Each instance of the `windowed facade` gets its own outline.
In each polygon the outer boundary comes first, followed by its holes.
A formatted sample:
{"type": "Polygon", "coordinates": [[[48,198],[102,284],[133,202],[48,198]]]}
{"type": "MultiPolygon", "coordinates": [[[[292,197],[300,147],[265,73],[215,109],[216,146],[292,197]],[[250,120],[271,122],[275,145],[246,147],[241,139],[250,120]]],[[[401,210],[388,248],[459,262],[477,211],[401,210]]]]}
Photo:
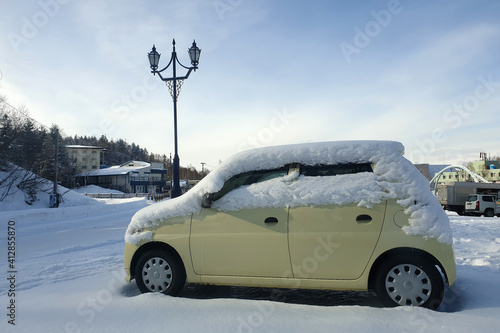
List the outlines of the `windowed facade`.
{"type": "Polygon", "coordinates": [[[96,170],[100,169],[101,164],[101,155],[104,149],[100,147],[89,146],[71,145],[67,145],[66,147],[69,155],[73,161],[75,168],[75,172],[76,174],[92,170],[96,170]]]}
{"type": "MultiPolygon", "coordinates": [[[[496,161],[486,161],[483,160],[479,161],[474,161],[469,163],[467,167],[468,169],[489,181],[490,182],[496,183],[500,182],[500,162],[496,161]]],[[[438,181],[441,182],[459,181],[462,182],[469,181],[473,181],[472,177],[469,174],[462,170],[452,171],[444,172],[438,181]]]]}
{"type": "Polygon", "coordinates": [[[80,186],[91,185],[96,185],[104,188],[115,189],[127,193],[162,193],[169,190],[166,180],[166,176],[167,170],[163,168],[163,164],[158,162],[151,163],[139,161],[130,161],[121,165],[102,169],[85,171],[75,176],[75,180],[80,186]]]}

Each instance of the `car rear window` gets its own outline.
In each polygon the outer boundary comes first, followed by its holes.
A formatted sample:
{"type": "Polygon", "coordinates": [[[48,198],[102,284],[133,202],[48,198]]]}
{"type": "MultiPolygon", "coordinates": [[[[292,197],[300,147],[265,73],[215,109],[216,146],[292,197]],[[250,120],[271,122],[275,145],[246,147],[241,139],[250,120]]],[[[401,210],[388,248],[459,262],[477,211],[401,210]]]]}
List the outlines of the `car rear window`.
{"type": "Polygon", "coordinates": [[[477,195],[470,195],[467,200],[468,201],[477,201],[478,198],[477,195]]]}
{"type": "Polygon", "coordinates": [[[300,173],[305,176],[331,176],[347,174],[353,174],[363,172],[374,172],[370,163],[361,163],[359,164],[348,164],[326,165],[318,165],[310,166],[304,165],[300,166],[300,173]]]}

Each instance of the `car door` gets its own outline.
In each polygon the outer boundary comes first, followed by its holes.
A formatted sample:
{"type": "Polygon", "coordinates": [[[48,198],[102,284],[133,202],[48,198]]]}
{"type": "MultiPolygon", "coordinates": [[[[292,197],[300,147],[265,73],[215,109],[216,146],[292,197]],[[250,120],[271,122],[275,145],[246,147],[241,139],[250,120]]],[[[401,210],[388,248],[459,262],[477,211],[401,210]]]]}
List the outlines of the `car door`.
{"type": "MultiPolygon", "coordinates": [[[[355,279],[361,276],[376,246],[382,227],[385,216],[386,202],[384,201],[370,208],[358,206],[358,202],[347,204],[297,206],[289,209],[289,227],[290,253],[292,265],[292,271],[295,278],[310,279],[355,279]]],[[[331,184],[326,177],[339,177],[346,174],[354,173],[345,179],[356,180],[362,171],[364,179],[370,176],[371,169],[370,165],[337,165],[333,167],[326,166],[310,167],[308,173],[301,167],[301,173],[306,176],[324,177],[320,184],[331,184]]],[[[327,189],[320,186],[312,191],[327,192],[327,189]]],[[[342,195],[350,191],[344,188],[338,191],[343,201],[342,195]]],[[[344,186],[349,186],[349,182],[339,182],[344,186]]],[[[300,178],[297,182],[306,181],[306,178],[300,178]]]]}
{"type": "Polygon", "coordinates": [[[372,254],[379,237],[385,215],[385,202],[371,208],[359,207],[355,204],[297,207],[289,209],[290,253],[292,265],[292,271],[295,278],[326,279],[356,279],[362,274],[372,254]]]}
{"type": "MultiPolygon", "coordinates": [[[[222,190],[215,194],[213,206],[218,208],[203,208],[200,213],[193,214],[191,227],[190,246],[193,267],[196,274],[203,275],[260,277],[282,277],[284,273],[291,271],[287,234],[288,226],[288,207],[272,207],[262,208],[258,207],[238,209],[237,204],[245,205],[245,200],[232,198],[237,195],[236,191],[241,192],[245,189],[240,187],[270,180],[287,174],[288,168],[281,169],[255,173],[246,173],[238,177],[234,177],[225,184],[222,190]],[[227,205],[221,204],[223,201],[236,203],[229,209],[227,205]]],[[[252,200],[250,194],[245,194],[246,200],[252,200]]]]}
{"type": "Polygon", "coordinates": [[[193,266],[196,273],[200,275],[272,277],[281,277],[286,271],[290,271],[290,264],[288,248],[287,230],[288,208],[245,209],[229,212],[224,212],[209,208],[203,210],[198,214],[193,214],[190,242],[193,266]]]}

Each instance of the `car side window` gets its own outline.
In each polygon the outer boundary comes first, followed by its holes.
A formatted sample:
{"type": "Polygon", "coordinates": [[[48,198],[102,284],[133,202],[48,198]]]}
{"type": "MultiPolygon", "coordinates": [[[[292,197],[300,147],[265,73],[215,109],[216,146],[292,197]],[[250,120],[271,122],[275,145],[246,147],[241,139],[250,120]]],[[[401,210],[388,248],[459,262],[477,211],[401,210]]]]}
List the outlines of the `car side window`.
{"type": "Polygon", "coordinates": [[[227,181],[225,183],[221,190],[214,194],[214,201],[218,200],[226,194],[235,189],[242,186],[257,183],[284,176],[288,174],[289,168],[290,167],[286,166],[281,168],[269,170],[264,170],[252,171],[236,175],[231,178],[227,181]]]}
{"type": "Polygon", "coordinates": [[[489,196],[484,196],[483,199],[483,201],[488,202],[493,202],[493,197],[489,196]]]}
{"type": "Polygon", "coordinates": [[[351,174],[363,172],[374,172],[370,163],[362,163],[358,164],[350,163],[348,164],[324,165],[317,165],[311,166],[305,165],[301,165],[300,169],[300,173],[305,176],[331,176],[347,174],[351,174]]]}

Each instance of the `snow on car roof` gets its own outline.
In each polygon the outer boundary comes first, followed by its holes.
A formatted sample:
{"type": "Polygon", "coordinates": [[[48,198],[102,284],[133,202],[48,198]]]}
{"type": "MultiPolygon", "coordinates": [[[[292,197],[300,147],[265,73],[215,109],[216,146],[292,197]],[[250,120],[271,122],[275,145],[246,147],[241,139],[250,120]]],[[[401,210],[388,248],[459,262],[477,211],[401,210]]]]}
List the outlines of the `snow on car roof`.
{"type": "Polygon", "coordinates": [[[299,163],[305,165],[356,163],[374,163],[373,174],[356,174],[331,177],[323,181],[314,181],[302,176],[300,184],[293,188],[285,187],[290,183],[277,179],[242,187],[227,194],[212,206],[222,211],[261,207],[281,207],[307,205],[340,204],[356,203],[360,206],[370,207],[387,199],[396,199],[410,216],[410,226],[404,227],[405,233],[434,238],[445,243],[452,243],[451,229],[448,218],[430,191],[427,179],[407,160],[403,157],[404,147],[401,143],[392,141],[338,141],[287,145],[260,148],[243,151],[234,155],[223,162],[191,190],[182,196],[153,205],[141,210],[134,215],[125,235],[126,242],[135,244],[152,236],[151,231],[137,232],[143,229],[160,225],[165,218],[185,216],[201,211],[201,203],[205,193],[214,193],[220,190],[226,181],[235,175],[249,171],[279,168],[290,163],[299,163]],[[291,196],[280,196],[283,190],[294,191],[291,196]]]}

